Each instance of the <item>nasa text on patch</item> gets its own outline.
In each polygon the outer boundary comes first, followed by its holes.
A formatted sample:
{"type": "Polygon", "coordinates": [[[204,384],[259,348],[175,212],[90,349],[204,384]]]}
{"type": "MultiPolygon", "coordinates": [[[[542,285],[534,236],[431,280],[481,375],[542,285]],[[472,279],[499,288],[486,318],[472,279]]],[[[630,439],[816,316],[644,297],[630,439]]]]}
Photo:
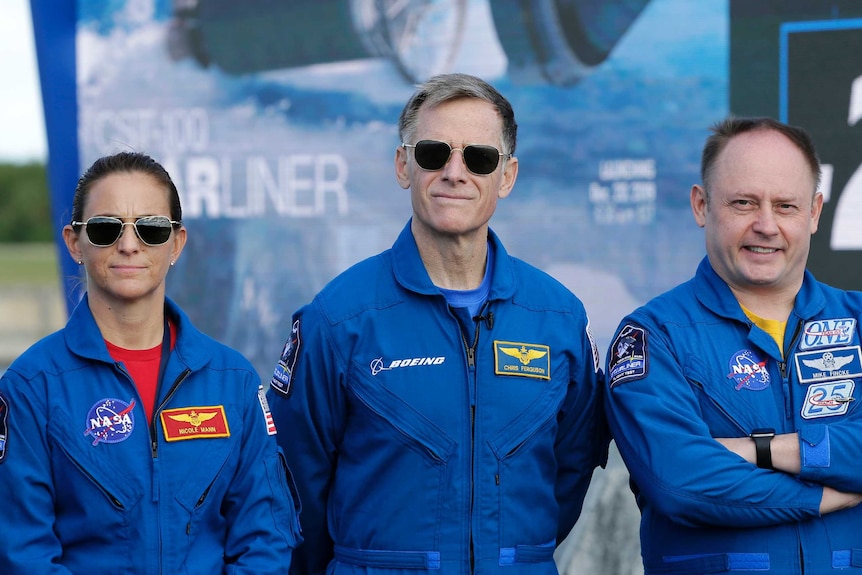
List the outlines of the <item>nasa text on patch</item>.
{"type": "Polygon", "coordinates": [[[223,405],[216,406],[203,406],[187,407],[164,410],[160,413],[160,417],[166,441],[174,441],[192,439],[229,437],[230,433],[223,405]]]}
{"type": "Polygon", "coordinates": [[[862,357],[860,357],[860,346],[845,346],[798,353],[794,357],[800,384],[804,384],[850,378],[862,376],[862,357]]]}
{"type": "Polygon", "coordinates": [[[611,388],[621,383],[645,377],[648,372],[647,340],[646,331],[641,327],[631,324],[626,324],[619,332],[610,349],[609,371],[608,375],[609,383],[611,388]]]}
{"type": "Polygon", "coordinates": [[[495,374],[500,375],[510,375],[544,379],[550,379],[550,348],[546,345],[494,340],[495,362],[495,374]]]}
{"type": "Polygon", "coordinates": [[[291,392],[291,382],[293,371],[295,368],[301,342],[300,331],[300,320],[296,319],[293,323],[289,337],[284,346],[279,360],[276,366],[270,383],[272,388],[278,393],[285,397],[289,397],[291,392]]]}
{"type": "Polygon", "coordinates": [[[744,389],[752,391],[761,391],[769,387],[771,380],[770,374],[766,366],[767,360],[762,358],[757,352],[749,349],[743,349],[734,353],[729,360],[727,378],[733,381],[735,391],[739,391],[744,389]]]}
{"type": "Polygon", "coordinates": [[[133,398],[128,402],[115,398],[104,398],[95,403],[87,413],[84,435],[92,437],[94,446],[101,443],[110,444],[118,443],[128,439],[134,430],[135,424],[134,410],[136,403],[133,398]]]}

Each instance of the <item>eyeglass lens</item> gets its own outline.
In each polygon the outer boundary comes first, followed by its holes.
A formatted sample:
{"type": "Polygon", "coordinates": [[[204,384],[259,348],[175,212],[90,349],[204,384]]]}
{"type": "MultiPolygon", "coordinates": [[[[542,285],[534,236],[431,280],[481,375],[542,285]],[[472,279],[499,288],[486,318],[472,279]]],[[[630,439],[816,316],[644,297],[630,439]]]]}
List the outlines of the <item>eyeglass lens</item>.
{"type": "Polygon", "coordinates": [[[125,225],[133,225],[139,239],[144,243],[151,246],[164,244],[170,237],[172,229],[172,222],[167,216],[148,216],[137,219],[134,223],[122,221],[112,217],[97,216],[88,219],[85,225],[88,238],[91,243],[98,246],[109,246],[117,241],[125,225]]]}
{"type": "MultiPolygon", "coordinates": [[[[416,161],[421,168],[428,170],[435,171],[443,168],[454,150],[445,142],[433,140],[421,140],[414,146],[414,153],[416,161]]],[[[486,175],[491,173],[496,169],[501,155],[499,151],[492,146],[472,144],[465,146],[462,150],[464,161],[469,171],[479,175],[486,175]]]]}

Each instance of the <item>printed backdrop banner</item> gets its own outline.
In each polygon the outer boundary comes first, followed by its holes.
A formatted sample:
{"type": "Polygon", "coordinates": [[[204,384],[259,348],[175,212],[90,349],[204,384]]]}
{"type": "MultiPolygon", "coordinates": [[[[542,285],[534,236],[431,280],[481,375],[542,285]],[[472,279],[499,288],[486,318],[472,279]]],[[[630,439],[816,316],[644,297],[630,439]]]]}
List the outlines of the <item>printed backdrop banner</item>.
{"type": "MultiPolygon", "coordinates": [[[[204,331],[245,353],[267,381],[290,329],[290,315],[336,274],[359,260],[389,247],[411,213],[409,194],[396,184],[393,169],[399,111],[417,83],[435,73],[461,70],[487,78],[513,102],[519,126],[520,175],[513,194],[501,202],[492,223],[510,251],[557,277],[584,300],[603,352],[622,314],[689,277],[704,254],[703,237],[689,210],[689,189],[699,181],[700,152],[710,125],[731,112],[777,116],[811,129],[824,156],[824,190],[829,196],[811,260],[819,276],[845,287],[860,287],[860,275],[845,264],[862,250],[861,222],[862,176],[858,172],[862,104],[860,8],[857,3],[748,0],[460,0],[438,1],[348,0],[80,0],[75,8],[60,9],[48,0],[32,0],[49,138],[51,186],[56,224],[67,223],[76,177],[99,156],[125,150],[147,152],[166,166],[181,192],[189,243],[168,281],[168,291],[204,331]]],[[[68,302],[74,305],[82,288],[76,267],[60,245],[68,302]]]]}

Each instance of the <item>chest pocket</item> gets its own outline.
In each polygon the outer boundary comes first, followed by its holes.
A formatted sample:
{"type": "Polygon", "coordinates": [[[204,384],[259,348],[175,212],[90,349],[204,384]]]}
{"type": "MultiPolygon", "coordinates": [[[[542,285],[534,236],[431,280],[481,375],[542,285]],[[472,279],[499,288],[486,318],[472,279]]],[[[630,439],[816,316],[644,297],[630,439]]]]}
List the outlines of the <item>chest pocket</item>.
{"type": "Polygon", "coordinates": [[[743,361],[741,369],[734,370],[732,360],[730,365],[707,366],[699,357],[689,356],[683,367],[685,377],[698,394],[705,421],[709,424],[714,436],[731,436],[741,434],[747,435],[751,430],[761,427],[772,426],[780,430],[784,422],[776,400],[776,394],[781,392],[782,382],[768,370],[769,360],[760,365],[754,361],[754,369],[758,371],[748,371],[748,366],[743,361]],[[756,384],[748,384],[749,377],[759,377],[756,384]]]}
{"type": "Polygon", "coordinates": [[[335,542],[345,548],[364,549],[397,549],[403,545],[404,537],[403,522],[391,520],[389,511],[398,514],[421,508],[421,512],[412,515],[411,540],[417,549],[434,549],[437,544],[435,536],[446,515],[456,508],[451,501],[459,499],[458,490],[464,488],[454,478],[453,473],[460,468],[457,463],[458,443],[405,398],[360,369],[349,374],[348,393],[349,407],[342,436],[338,441],[338,461],[330,492],[330,524],[335,542]]]}
{"type": "MultiPolygon", "coordinates": [[[[68,468],[60,460],[54,459],[56,484],[58,488],[58,500],[64,504],[75,505],[77,500],[82,505],[94,505],[99,499],[91,499],[86,493],[96,489],[110,506],[117,510],[128,510],[135,506],[144,494],[137,481],[129,472],[129,466],[123,465],[123,459],[130,450],[127,446],[107,444],[94,444],[89,436],[84,435],[80,425],[74,425],[63,410],[56,408],[52,411],[48,429],[48,436],[55,453],[59,450],[78,473],[67,473],[68,468]]],[[[147,433],[146,429],[136,428],[131,433],[147,433]]],[[[124,441],[134,442],[134,438],[130,437],[124,441]]]]}
{"type": "Polygon", "coordinates": [[[360,369],[354,369],[350,379],[350,389],[358,400],[368,409],[393,427],[410,447],[421,452],[435,462],[447,462],[456,448],[456,442],[435,424],[392,391],[374,381],[360,369]]]}
{"type": "Polygon", "coordinates": [[[192,439],[161,444],[161,455],[163,463],[190,471],[178,476],[177,480],[182,482],[176,488],[176,500],[185,509],[190,512],[204,505],[207,500],[222,501],[221,492],[226,491],[234,472],[238,458],[230,458],[233,449],[237,447],[244,430],[240,416],[229,407],[225,409],[227,419],[230,423],[230,437],[192,439]],[[218,493],[211,493],[218,481],[218,493]]]}
{"type": "Polygon", "coordinates": [[[556,426],[547,424],[556,418],[565,395],[568,384],[568,365],[562,363],[548,382],[542,382],[542,390],[532,402],[512,420],[504,425],[490,438],[488,442],[496,456],[501,461],[517,453],[520,447],[541,430],[551,432],[550,444],[553,445],[556,426]]]}

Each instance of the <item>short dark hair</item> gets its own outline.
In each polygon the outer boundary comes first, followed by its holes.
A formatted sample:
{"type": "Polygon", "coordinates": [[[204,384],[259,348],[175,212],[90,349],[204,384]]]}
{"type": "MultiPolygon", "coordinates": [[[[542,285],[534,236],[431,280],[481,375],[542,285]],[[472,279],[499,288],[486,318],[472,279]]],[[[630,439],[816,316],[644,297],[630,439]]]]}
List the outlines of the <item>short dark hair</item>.
{"type": "Polygon", "coordinates": [[[417,90],[407,102],[400,115],[398,126],[400,139],[407,144],[415,135],[419,109],[425,104],[432,107],[448,101],[460,98],[474,98],[486,101],[493,105],[502,119],[502,152],[506,154],[515,154],[517,131],[513,108],[507,99],[496,89],[480,78],[468,74],[454,73],[437,75],[417,86],[417,90]]]}
{"type": "Polygon", "coordinates": [[[810,135],[802,128],[789,125],[769,117],[739,117],[731,116],[714,124],[711,128],[712,134],[707,139],[702,152],[701,167],[701,179],[708,196],[713,169],[720,153],[724,150],[731,139],[742,133],[759,130],[770,130],[778,132],[788,138],[803,154],[808,164],[815,184],[814,192],[819,184],[820,178],[820,162],[810,135]]]}
{"type": "Polygon", "coordinates": [[[109,175],[116,173],[127,173],[138,172],[149,175],[165,188],[168,193],[171,220],[182,222],[182,210],[178,191],[170,176],[163,166],[146,154],[134,152],[120,152],[115,154],[104,156],[96,160],[84,173],[79,179],[74,194],[72,204],[72,221],[83,221],[84,206],[89,192],[94,183],[109,175]]]}

